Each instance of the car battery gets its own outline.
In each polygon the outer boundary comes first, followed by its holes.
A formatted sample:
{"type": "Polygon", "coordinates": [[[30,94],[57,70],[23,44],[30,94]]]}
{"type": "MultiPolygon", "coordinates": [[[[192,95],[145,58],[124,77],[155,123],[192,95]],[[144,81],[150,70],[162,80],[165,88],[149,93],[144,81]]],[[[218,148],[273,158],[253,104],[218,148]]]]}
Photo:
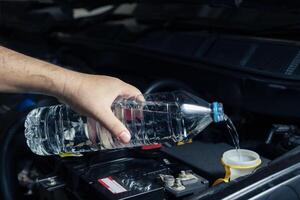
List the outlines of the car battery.
{"type": "Polygon", "coordinates": [[[169,173],[169,168],[161,163],[155,161],[150,159],[140,159],[130,158],[128,159],[118,160],[114,162],[108,163],[104,166],[96,166],[89,170],[83,177],[90,185],[93,189],[94,195],[102,199],[107,199],[111,200],[118,199],[164,199],[164,189],[163,185],[159,183],[158,176],[163,173],[169,173]]]}
{"type": "Polygon", "coordinates": [[[120,151],[100,153],[75,159],[69,158],[59,159],[60,165],[65,170],[59,169],[65,173],[61,174],[65,180],[70,180],[66,184],[83,199],[91,199],[92,196],[95,199],[114,200],[129,199],[141,199],[145,200],[149,199],[172,199],[201,192],[208,188],[208,181],[193,172],[188,166],[166,157],[164,153],[155,150],[151,152],[139,151],[128,151],[120,150],[120,151]],[[171,183],[166,181],[165,177],[173,177],[178,181],[171,183]],[[179,178],[184,188],[177,187],[179,178]],[[186,175],[182,174],[186,171],[186,175]]]}

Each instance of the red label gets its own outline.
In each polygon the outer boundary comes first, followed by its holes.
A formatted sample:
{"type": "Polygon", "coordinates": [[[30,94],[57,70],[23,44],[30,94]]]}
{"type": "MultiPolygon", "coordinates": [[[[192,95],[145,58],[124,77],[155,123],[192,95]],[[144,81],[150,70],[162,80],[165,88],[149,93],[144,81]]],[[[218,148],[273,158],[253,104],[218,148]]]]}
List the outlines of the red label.
{"type": "Polygon", "coordinates": [[[111,192],[114,194],[123,193],[121,192],[126,192],[127,190],[121,185],[110,176],[109,177],[98,179],[98,182],[101,184],[111,192]]]}
{"type": "Polygon", "coordinates": [[[163,146],[160,144],[149,144],[151,145],[146,145],[142,146],[142,150],[148,150],[161,148],[163,146]]]}

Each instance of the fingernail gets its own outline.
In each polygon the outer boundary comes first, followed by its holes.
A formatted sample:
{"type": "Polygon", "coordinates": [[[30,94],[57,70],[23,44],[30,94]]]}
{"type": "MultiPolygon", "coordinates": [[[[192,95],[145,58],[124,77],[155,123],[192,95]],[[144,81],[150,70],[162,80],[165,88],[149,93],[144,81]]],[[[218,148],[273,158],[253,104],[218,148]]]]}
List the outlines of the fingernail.
{"type": "Polygon", "coordinates": [[[129,132],[127,131],[122,131],[118,138],[120,140],[121,140],[122,143],[127,143],[125,144],[129,143],[129,142],[131,138],[131,136],[129,132]]]}

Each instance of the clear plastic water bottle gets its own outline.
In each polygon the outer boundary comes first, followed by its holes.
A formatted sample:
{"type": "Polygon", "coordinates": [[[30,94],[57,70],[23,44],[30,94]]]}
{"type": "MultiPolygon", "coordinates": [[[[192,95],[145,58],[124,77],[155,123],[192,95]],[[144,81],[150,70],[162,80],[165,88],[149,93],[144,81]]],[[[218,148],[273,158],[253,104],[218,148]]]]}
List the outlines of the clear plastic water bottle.
{"type": "Polygon", "coordinates": [[[28,145],[33,152],[39,155],[48,155],[68,153],[77,154],[84,152],[139,146],[166,142],[170,143],[188,140],[199,133],[212,122],[219,122],[225,120],[222,104],[215,102],[211,104],[189,93],[182,91],[144,95],[145,101],[139,101],[140,98],[130,99],[119,98],[112,104],[112,109],[117,118],[127,127],[131,135],[131,140],[129,144],[124,144],[111,135],[107,129],[106,129],[93,119],[82,116],[75,112],[68,105],[59,105],[47,107],[41,107],[33,110],[29,113],[25,122],[25,134],[28,145]]]}

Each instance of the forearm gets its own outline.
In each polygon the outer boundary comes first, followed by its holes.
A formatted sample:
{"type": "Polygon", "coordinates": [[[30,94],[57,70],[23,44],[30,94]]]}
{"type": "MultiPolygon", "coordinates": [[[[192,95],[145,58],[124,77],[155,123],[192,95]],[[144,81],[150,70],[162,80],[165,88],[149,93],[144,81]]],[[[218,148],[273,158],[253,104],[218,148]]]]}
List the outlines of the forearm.
{"type": "Polygon", "coordinates": [[[22,92],[26,93],[31,92],[36,93],[40,93],[54,96],[73,107],[75,110],[83,115],[91,117],[103,124],[113,135],[124,143],[128,143],[130,139],[130,135],[125,125],[119,121],[111,110],[111,106],[117,97],[122,96],[130,98],[133,97],[140,96],[141,92],[136,88],[116,78],[106,76],[85,74],[76,72],[59,67],[46,62],[41,61],[7,49],[0,46],[0,92],[22,92]]]}
{"type": "Polygon", "coordinates": [[[40,60],[29,57],[0,46],[0,92],[16,93],[17,92],[36,93],[49,94],[47,95],[59,96],[63,94],[66,86],[66,81],[71,81],[73,75],[76,75],[76,73],[51,64],[40,60]]]}

